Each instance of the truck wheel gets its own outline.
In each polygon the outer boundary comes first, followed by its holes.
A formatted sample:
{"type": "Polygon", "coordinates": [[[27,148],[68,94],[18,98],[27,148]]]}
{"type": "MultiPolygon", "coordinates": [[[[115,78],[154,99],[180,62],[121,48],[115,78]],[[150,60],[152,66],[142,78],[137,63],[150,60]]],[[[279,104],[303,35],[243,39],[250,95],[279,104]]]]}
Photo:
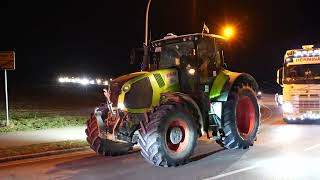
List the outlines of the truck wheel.
{"type": "Polygon", "coordinates": [[[114,156],[118,155],[127,154],[129,150],[133,149],[132,148],[132,144],[128,143],[126,143],[116,142],[108,139],[102,138],[98,136],[99,132],[98,131],[98,126],[96,118],[93,112],[90,117],[87,121],[87,127],[85,131],[87,136],[87,141],[89,144],[92,150],[94,150],[98,155],[109,156],[114,156]]]}
{"type": "Polygon", "coordinates": [[[142,130],[140,130],[140,136],[138,142],[141,148],[141,155],[151,163],[157,166],[162,166],[166,167],[175,166],[181,165],[186,163],[192,154],[196,144],[198,135],[197,130],[197,125],[193,116],[184,108],[180,105],[176,104],[165,104],[160,106],[150,115],[149,122],[145,126],[145,132],[142,130]]]}
{"type": "Polygon", "coordinates": [[[259,130],[260,122],[260,110],[257,99],[255,95],[254,90],[249,86],[239,85],[241,86],[236,87],[234,91],[229,94],[228,100],[225,104],[223,110],[223,131],[222,138],[216,142],[226,148],[231,149],[245,149],[253,145],[259,130]]]}

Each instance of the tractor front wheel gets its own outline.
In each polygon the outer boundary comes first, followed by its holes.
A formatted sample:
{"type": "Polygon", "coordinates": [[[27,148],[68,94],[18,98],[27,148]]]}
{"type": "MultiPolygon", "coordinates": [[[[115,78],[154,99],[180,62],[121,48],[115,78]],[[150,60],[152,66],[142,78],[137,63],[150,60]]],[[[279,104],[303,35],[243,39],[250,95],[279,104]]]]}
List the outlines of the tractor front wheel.
{"type": "Polygon", "coordinates": [[[186,163],[193,152],[196,144],[198,135],[197,130],[197,124],[194,118],[190,112],[183,108],[183,106],[178,104],[165,104],[158,107],[155,112],[150,115],[150,120],[145,126],[145,132],[142,130],[140,130],[139,144],[141,148],[141,155],[151,163],[157,166],[165,166],[163,167],[176,166],[181,165],[186,163]]]}
{"type": "Polygon", "coordinates": [[[127,154],[129,150],[131,150],[133,145],[129,143],[117,142],[107,139],[106,137],[104,138],[99,137],[99,129],[96,117],[95,116],[93,112],[90,117],[87,121],[87,127],[85,131],[87,136],[87,141],[89,144],[92,150],[94,150],[98,155],[109,156],[114,156],[118,155],[127,154]]]}

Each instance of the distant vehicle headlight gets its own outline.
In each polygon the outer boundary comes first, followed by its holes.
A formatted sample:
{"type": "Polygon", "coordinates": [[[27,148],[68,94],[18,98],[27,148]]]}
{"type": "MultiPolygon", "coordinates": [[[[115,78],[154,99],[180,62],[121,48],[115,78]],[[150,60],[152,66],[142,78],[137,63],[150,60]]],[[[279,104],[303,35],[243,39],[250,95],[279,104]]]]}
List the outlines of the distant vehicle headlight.
{"type": "Polygon", "coordinates": [[[257,93],[257,98],[260,99],[261,99],[262,93],[263,92],[259,91],[257,93]]]}
{"type": "Polygon", "coordinates": [[[285,102],[282,106],[283,112],[288,113],[293,113],[294,111],[293,105],[291,103],[287,102],[285,102]]]}
{"type": "Polygon", "coordinates": [[[259,90],[257,93],[258,96],[261,96],[262,94],[261,90],[260,92],[259,90]]]}

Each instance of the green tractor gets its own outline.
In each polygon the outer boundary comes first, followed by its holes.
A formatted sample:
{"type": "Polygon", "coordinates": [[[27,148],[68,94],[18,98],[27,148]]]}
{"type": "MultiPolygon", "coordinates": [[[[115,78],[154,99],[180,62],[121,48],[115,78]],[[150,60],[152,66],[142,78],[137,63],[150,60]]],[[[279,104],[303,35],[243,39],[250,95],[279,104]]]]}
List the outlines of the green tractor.
{"type": "Polygon", "coordinates": [[[87,122],[87,140],[94,151],[100,155],[118,155],[128,153],[136,143],[140,146],[142,156],[149,162],[157,166],[169,167],[181,165],[187,163],[194,150],[198,138],[203,135],[227,149],[245,149],[252,145],[256,139],[260,124],[260,110],[256,95],[258,85],[253,77],[245,73],[237,73],[226,70],[224,61],[225,57],[224,50],[227,40],[222,36],[210,34],[197,33],[193,34],[178,36],[169,33],[165,38],[152,42],[150,46],[144,48],[143,71],[122,76],[113,80],[105,93],[107,101],[96,109],[87,122]]]}

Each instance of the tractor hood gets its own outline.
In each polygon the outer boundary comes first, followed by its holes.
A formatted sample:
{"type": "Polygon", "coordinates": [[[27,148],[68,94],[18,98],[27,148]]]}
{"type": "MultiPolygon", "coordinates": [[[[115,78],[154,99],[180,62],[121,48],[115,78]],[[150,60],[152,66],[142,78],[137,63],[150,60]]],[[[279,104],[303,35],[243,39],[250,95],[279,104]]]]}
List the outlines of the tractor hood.
{"type": "Polygon", "coordinates": [[[119,77],[113,80],[112,83],[126,82],[127,81],[138,76],[143,75],[149,73],[145,71],[141,72],[138,72],[132,73],[125,75],[119,77]]]}
{"type": "Polygon", "coordinates": [[[113,104],[113,107],[117,107],[118,103],[118,97],[121,92],[121,87],[122,89],[123,84],[132,79],[139,76],[142,76],[148,73],[149,72],[135,72],[137,73],[132,73],[125,75],[119,77],[113,80],[112,81],[110,87],[111,90],[111,94],[110,99],[113,104]]]}
{"type": "Polygon", "coordinates": [[[153,107],[158,105],[160,100],[160,94],[168,92],[174,92],[179,90],[179,85],[178,72],[176,68],[165,69],[157,70],[149,72],[138,72],[122,76],[115,79],[111,82],[111,99],[114,108],[116,108],[134,113],[141,113],[145,112],[153,107]]]}

